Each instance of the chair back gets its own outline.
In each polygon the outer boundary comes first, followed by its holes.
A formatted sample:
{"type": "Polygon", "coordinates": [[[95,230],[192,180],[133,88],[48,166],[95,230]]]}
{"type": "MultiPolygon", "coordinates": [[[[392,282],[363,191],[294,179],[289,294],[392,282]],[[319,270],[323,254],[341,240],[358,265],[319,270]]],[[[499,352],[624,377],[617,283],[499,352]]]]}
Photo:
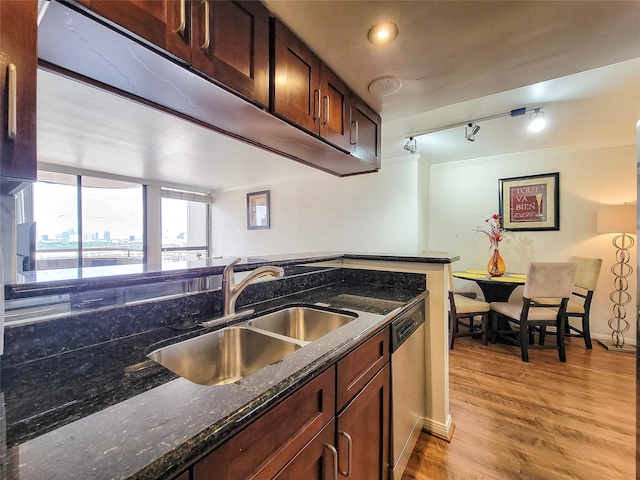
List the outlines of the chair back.
{"type": "Polygon", "coordinates": [[[556,299],[567,298],[571,297],[577,270],[577,264],[570,262],[531,262],[528,267],[527,278],[524,287],[523,297],[531,299],[535,297],[556,298],[556,299]]]}
{"type": "Polygon", "coordinates": [[[572,256],[569,261],[577,265],[577,272],[574,286],[590,291],[595,291],[597,284],[602,264],[602,259],[598,258],[592,258],[572,256]]]}
{"type": "Polygon", "coordinates": [[[453,292],[454,288],[453,286],[454,284],[454,280],[451,262],[447,264],[449,283],[449,289],[448,287],[449,292],[453,292]]]}

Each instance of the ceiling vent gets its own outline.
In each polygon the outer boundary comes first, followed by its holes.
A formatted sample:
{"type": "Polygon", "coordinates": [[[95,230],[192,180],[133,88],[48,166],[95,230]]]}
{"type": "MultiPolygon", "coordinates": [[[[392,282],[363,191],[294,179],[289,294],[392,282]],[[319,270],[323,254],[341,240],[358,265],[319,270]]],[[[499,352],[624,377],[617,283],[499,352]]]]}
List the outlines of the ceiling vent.
{"type": "Polygon", "coordinates": [[[383,96],[390,95],[396,92],[401,88],[402,84],[401,80],[396,77],[390,76],[385,76],[378,78],[371,82],[368,88],[370,92],[376,95],[383,96]]]}

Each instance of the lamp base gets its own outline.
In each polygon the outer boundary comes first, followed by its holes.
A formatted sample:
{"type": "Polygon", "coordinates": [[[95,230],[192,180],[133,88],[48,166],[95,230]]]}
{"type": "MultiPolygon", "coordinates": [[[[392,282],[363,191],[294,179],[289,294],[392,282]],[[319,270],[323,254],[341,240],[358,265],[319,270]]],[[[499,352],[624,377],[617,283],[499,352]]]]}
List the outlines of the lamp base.
{"type": "Polygon", "coordinates": [[[612,341],[602,340],[597,340],[598,342],[610,351],[622,353],[627,353],[636,354],[636,348],[634,345],[630,345],[625,343],[622,347],[616,346],[612,341]]]}

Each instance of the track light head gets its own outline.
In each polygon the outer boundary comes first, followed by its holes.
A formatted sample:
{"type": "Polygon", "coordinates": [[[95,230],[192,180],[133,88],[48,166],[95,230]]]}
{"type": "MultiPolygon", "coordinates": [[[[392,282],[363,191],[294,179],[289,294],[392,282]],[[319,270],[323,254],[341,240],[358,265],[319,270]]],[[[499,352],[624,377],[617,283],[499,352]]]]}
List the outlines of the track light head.
{"type": "Polygon", "coordinates": [[[411,137],[407,140],[407,141],[403,148],[412,155],[416,153],[417,147],[417,142],[415,138],[411,137]]]}
{"type": "Polygon", "coordinates": [[[533,132],[538,132],[544,129],[546,125],[546,121],[544,117],[544,112],[540,112],[541,108],[536,108],[530,115],[529,126],[528,124],[528,129],[533,132]]]}
{"type": "Polygon", "coordinates": [[[467,124],[465,128],[465,139],[472,142],[475,141],[475,136],[478,132],[480,130],[480,126],[475,123],[476,122],[472,122],[467,124]]]}

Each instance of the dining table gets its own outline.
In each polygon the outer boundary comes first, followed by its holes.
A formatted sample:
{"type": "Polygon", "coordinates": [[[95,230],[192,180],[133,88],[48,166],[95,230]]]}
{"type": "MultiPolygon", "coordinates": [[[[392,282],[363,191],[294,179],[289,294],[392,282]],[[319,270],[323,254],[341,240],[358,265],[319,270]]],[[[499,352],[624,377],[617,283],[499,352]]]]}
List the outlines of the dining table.
{"type": "Polygon", "coordinates": [[[486,302],[506,302],[517,287],[524,284],[526,280],[526,274],[514,272],[507,272],[501,276],[497,277],[493,277],[485,270],[479,270],[469,269],[471,270],[457,271],[453,272],[453,277],[473,281],[477,283],[483,294],[486,302]]]}
{"type": "MultiPolygon", "coordinates": [[[[453,272],[453,277],[476,282],[484,295],[485,302],[489,303],[494,302],[507,302],[515,289],[519,286],[525,284],[526,278],[526,274],[514,272],[507,272],[501,276],[497,277],[493,277],[485,270],[472,270],[457,271],[453,272]]],[[[498,322],[497,329],[503,332],[511,329],[508,321],[503,318],[498,318],[498,322]]],[[[500,343],[510,343],[503,339],[509,334],[503,334],[494,340],[500,343]]],[[[513,335],[517,335],[517,331],[513,330],[513,335]]]]}

